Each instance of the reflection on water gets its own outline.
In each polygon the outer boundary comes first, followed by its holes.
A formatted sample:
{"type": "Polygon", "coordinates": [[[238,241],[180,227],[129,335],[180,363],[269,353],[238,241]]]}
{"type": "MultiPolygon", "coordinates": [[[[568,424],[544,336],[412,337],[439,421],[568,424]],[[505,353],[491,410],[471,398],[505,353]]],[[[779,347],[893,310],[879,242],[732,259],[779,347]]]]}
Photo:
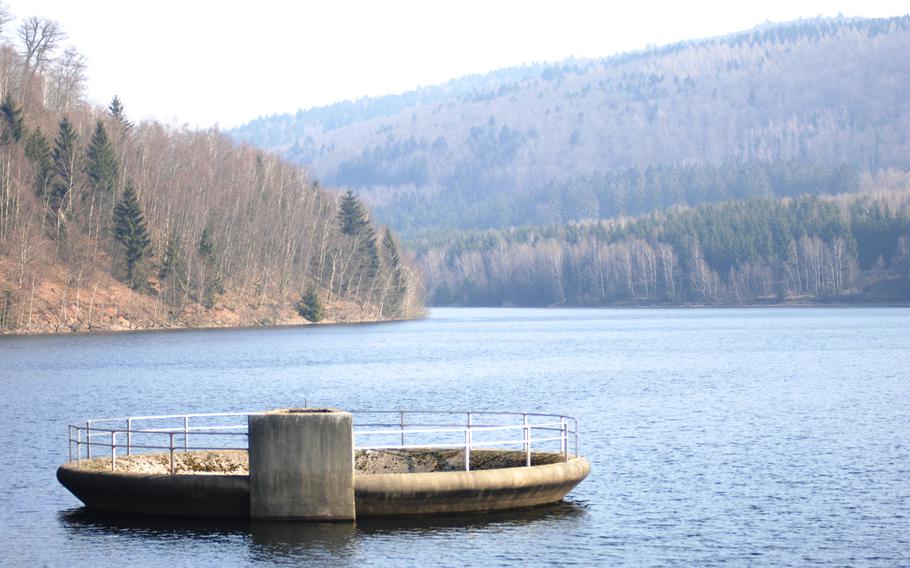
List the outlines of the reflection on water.
{"type": "Polygon", "coordinates": [[[443,537],[454,530],[467,535],[508,530],[512,528],[539,525],[541,529],[569,531],[575,522],[582,520],[587,514],[585,505],[564,501],[559,503],[524,509],[455,515],[394,518],[361,519],[354,523],[243,521],[135,516],[91,511],[81,506],[58,513],[58,522],[71,537],[83,539],[105,536],[137,541],[148,546],[179,541],[184,545],[193,539],[203,543],[221,542],[244,543],[251,558],[270,561],[319,558],[332,559],[350,558],[356,553],[359,541],[376,537],[443,537]]]}

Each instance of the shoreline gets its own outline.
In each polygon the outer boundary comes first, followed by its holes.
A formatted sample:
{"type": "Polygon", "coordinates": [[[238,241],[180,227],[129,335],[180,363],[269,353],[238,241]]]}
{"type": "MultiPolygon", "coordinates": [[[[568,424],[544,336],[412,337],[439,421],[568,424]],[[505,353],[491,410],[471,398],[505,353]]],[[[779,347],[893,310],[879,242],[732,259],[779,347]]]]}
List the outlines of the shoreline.
{"type": "Polygon", "coordinates": [[[425,318],[425,314],[414,318],[352,321],[324,321],[316,323],[276,322],[260,325],[253,324],[247,325],[182,326],[168,326],[148,327],[132,329],[102,329],[55,331],[25,331],[7,330],[0,332],[0,342],[5,338],[22,337],[54,337],[95,335],[95,336],[140,333],[192,332],[207,331],[217,332],[222,331],[272,329],[282,328],[331,327],[345,327],[364,326],[395,323],[403,323],[425,318]]]}
{"type": "MultiPolygon", "coordinates": [[[[682,304],[668,305],[654,304],[650,305],[642,304],[616,305],[526,306],[511,305],[507,306],[471,306],[457,305],[437,306],[429,305],[424,308],[428,311],[435,309],[471,309],[578,310],[688,310],[777,309],[800,308],[825,309],[910,309],[910,302],[905,303],[891,302],[864,303],[828,302],[814,303],[739,304],[682,304]]],[[[46,337],[124,334],[131,333],[159,333],[176,332],[223,331],[317,327],[348,327],[403,323],[425,319],[429,315],[426,311],[422,314],[413,318],[390,319],[369,319],[354,321],[325,321],[316,323],[284,322],[272,322],[267,324],[182,326],[154,326],[131,329],[106,329],[51,331],[28,331],[6,330],[0,332],[0,341],[8,337],[46,337]]]]}
{"type": "Polygon", "coordinates": [[[871,302],[867,303],[851,302],[765,303],[735,304],[617,304],[595,305],[552,305],[546,306],[510,305],[426,305],[427,309],[445,308],[470,309],[565,309],[569,310],[584,309],[608,310],[613,309],[645,309],[668,310],[707,309],[775,309],[798,308],[817,308],[821,309],[830,308],[910,308],[910,301],[906,302],[871,302]]]}

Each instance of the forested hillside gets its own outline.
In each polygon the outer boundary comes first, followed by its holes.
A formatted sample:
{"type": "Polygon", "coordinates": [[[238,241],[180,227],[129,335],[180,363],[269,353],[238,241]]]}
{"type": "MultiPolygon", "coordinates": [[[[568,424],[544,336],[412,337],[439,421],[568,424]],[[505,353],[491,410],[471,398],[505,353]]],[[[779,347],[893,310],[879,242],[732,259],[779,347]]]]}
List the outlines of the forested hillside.
{"type": "Polygon", "coordinates": [[[910,179],[898,176],[897,184],[902,190],[821,198],[809,195],[794,199],[760,199],[686,208],[634,218],[622,218],[564,226],[519,228],[435,235],[435,240],[419,240],[421,264],[432,303],[441,305],[627,305],[734,304],[797,302],[907,302],[910,298],[910,179]]]}
{"type": "Polygon", "coordinates": [[[593,60],[575,60],[510,69],[399,95],[365,100],[259,119],[230,134],[311,166],[322,181],[353,188],[374,205],[377,217],[410,235],[429,228],[497,228],[528,224],[557,224],[578,220],[640,214],[678,204],[690,205],[732,199],[853,191],[860,172],[910,166],[910,16],[879,20],[821,19],[763,26],[752,31],[593,60]]]}
{"type": "MultiPolygon", "coordinates": [[[[343,198],[311,181],[306,171],[270,154],[238,146],[220,132],[173,129],[154,122],[130,123],[127,108],[115,97],[108,108],[96,108],[84,100],[85,60],[74,47],[63,49],[65,35],[56,21],[30,17],[6,35],[16,38],[0,47],[0,331],[28,332],[185,326],[253,325],[323,319],[355,321],[408,317],[420,311],[419,284],[393,233],[376,226],[353,194],[343,198]]],[[[0,13],[0,24],[10,21],[8,14],[0,13]]]]}

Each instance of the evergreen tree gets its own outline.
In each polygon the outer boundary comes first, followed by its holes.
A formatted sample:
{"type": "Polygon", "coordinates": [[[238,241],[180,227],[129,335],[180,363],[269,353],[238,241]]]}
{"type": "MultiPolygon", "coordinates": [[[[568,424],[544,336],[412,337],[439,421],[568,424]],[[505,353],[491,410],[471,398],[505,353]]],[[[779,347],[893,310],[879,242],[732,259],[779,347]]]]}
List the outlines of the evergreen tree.
{"type": "Polygon", "coordinates": [[[93,191],[103,197],[113,196],[115,187],[119,176],[119,165],[103,122],[98,119],[87,153],[86,173],[93,191]]]}
{"type": "Polygon", "coordinates": [[[65,116],[59,123],[58,135],[55,141],[53,153],[54,180],[52,184],[49,198],[50,214],[55,220],[59,237],[65,223],[68,211],[72,202],[72,198],[76,183],[77,161],[77,136],[67,118],[65,116]]]}
{"type": "Polygon", "coordinates": [[[120,201],[114,209],[115,238],[124,248],[127,272],[127,281],[131,288],[138,289],[141,284],[141,260],[152,255],[151,239],[146,226],[140,204],[131,184],[128,184],[120,201]]]}
{"type": "Polygon", "coordinates": [[[342,233],[348,235],[356,235],[369,225],[365,211],[353,191],[349,191],[340,199],[338,217],[342,233]]]}
{"type": "Polygon", "coordinates": [[[381,266],[381,259],[376,237],[374,231],[371,227],[367,227],[365,238],[362,245],[362,249],[367,267],[367,273],[370,278],[375,278],[379,273],[381,266]]]}
{"type": "Polygon", "coordinates": [[[132,127],[132,123],[125,118],[124,109],[121,101],[118,96],[115,95],[112,100],[108,108],[110,114],[117,124],[122,126],[125,129],[129,129],[132,127]]]}
{"type": "Polygon", "coordinates": [[[36,128],[29,136],[26,141],[25,148],[25,154],[28,160],[33,164],[35,171],[33,186],[34,191],[37,197],[44,198],[49,191],[51,185],[53,174],[53,164],[51,150],[47,140],[43,135],[40,129],[36,128]]]}
{"type": "Polygon", "coordinates": [[[186,256],[182,239],[176,231],[172,231],[168,237],[163,258],[158,274],[164,298],[169,305],[179,305],[183,296],[181,292],[185,291],[187,283],[186,274],[186,256]]]}
{"type": "Polygon", "coordinates": [[[13,292],[7,288],[3,293],[0,299],[0,329],[11,329],[15,327],[16,320],[14,312],[14,303],[13,292]]]}
{"type": "Polygon", "coordinates": [[[168,278],[178,272],[183,267],[184,261],[184,255],[181,237],[176,232],[172,232],[168,238],[162,263],[159,270],[159,278],[163,280],[168,278]]]}
{"type": "Polygon", "coordinates": [[[0,137],[0,142],[4,143],[21,141],[25,130],[23,112],[12,96],[8,91],[0,105],[0,114],[3,120],[3,131],[0,137]]]}
{"type": "Polygon", "coordinates": [[[214,264],[216,260],[215,251],[215,247],[211,235],[211,226],[206,224],[201,235],[198,250],[204,261],[209,264],[214,264]]]}
{"type": "Polygon", "coordinates": [[[215,244],[212,237],[212,229],[210,224],[207,224],[203,230],[198,247],[198,252],[202,258],[206,276],[203,282],[202,293],[202,304],[209,309],[213,307],[218,295],[224,292],[221,276],[219,269],[215,244]]]}
{"type": "Polygon", "coordinates": [[[319,298],[316,290],[311,288],[304,296],[298,305],[298,312],[302,317],[311,322],[316,323],[323,320],[326,315],[325,307],[319,298]]]}
{"type": "Polygon", "coordinates": [[[400,262],[400,256],[397,245],[392,234],[390,229],[386,228],[383,236],[382,243],[383,252],[384,252],[390,268],[394,270],[398,269],[400,262]]]}
{"type": "Polygon", "coordinates": [[[385,291],[386,296],[381,304],[383,316],[388,316],[398,314],[406,289],[406,285],[400,264],[400,255],[396,242],[388,226],[385,230],[382,241],[382,248],[387,268],[390,272],[389,276],[388,287],[385,291]]]}

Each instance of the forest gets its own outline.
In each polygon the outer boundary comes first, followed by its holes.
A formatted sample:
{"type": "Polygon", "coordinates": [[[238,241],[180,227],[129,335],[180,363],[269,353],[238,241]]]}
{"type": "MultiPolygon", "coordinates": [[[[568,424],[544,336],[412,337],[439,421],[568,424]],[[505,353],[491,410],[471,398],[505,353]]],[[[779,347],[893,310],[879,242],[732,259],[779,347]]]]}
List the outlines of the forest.
{"type": "Polygon", "coordinates": [[[691,41],[598,59],[577,59],[516,67],[393,96],[367,99],[259,119],[229,132],[233,137],[275,151],[310,167],[321,181],[353,189],[374,207],[376,217],[409,237],[426,229],[497,228],[530,224],[559,224],[618,215],[637,215],[667,207],[748,198],[846,191],[860,172],[910,168],[910,63],[910,16],[881,19],[823,18],[768,25],[722,37],[691,41]]]}
{"type": "Polygon", "coordinates": [[[892,303],[910,300],[910,191],[901,191],[776,199],[767,198],[673,209],[634,218],[619,218],[558,226],[464,232],[421,239],[420,261],[431,302],[436,305],[530,306],[669,305],[720,305],[795,302],[867,302],[892,303]]]}
{"type": "MultiPolygon", "coordinates": [[[[15,37],[0,46],[0,333],[290,323],[321,320],[356,321],[412,317],[421,312],[421,288],[412,263],[393,232],[376,224],[358,197],[325,189],[305,170],[272,154],[239,145],[215,129],[196,131],[167,127],[154,121],[130,122],[126,104],[114,95],[106,108],[85,101],[86,61],[75,47],[65,46],[66,34],[57,21],[31,16],[5,35],[15,37]]],[[[0,9],[0,26],[13,19],[0,9]]]]}
{"type": "Polygon", "coordinates": [[[231,131],[231,135],[312,165],[315,176],[354,190],[374,207],[375,216],[399,230],[416,252],[431,305],[644,305],[857,302],[906,303],[910,298],[908,278],[908,207],[910,180],[910,16],[882,19],[820,18],[759,26],[749,31],[611,56],[514,67],[393,96],[347,102],[288,115],[264,117],[231,131]]]}

